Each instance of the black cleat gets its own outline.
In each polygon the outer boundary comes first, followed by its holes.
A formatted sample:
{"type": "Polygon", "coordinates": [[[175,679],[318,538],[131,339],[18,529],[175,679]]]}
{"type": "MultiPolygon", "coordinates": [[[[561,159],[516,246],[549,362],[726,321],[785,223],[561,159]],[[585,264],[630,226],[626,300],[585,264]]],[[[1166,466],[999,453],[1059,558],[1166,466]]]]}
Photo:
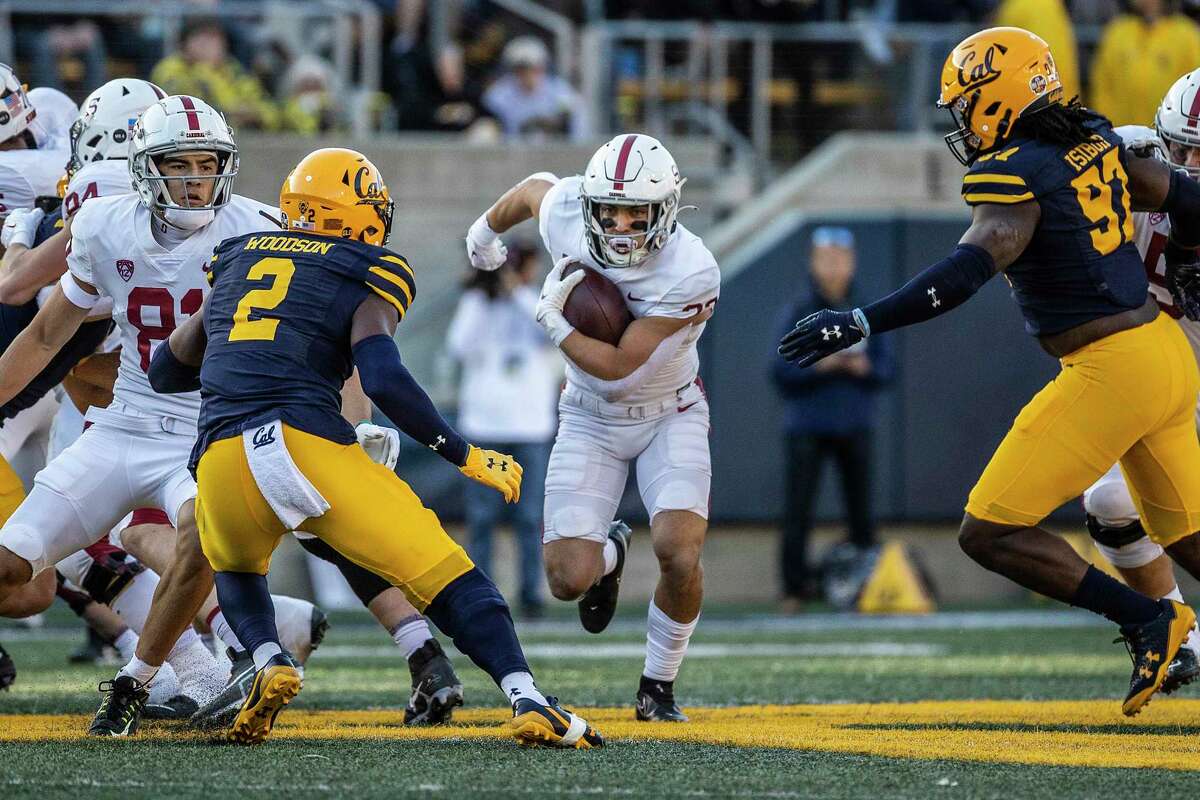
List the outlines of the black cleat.
{"type": "Polygon", "coordinates": [[[192,698],[183,694],[177,694],[161,703],[147,704],[143,711],[142,718],[149,720],[186,720],[192,717],[199,709],[199,704],[192,698]]]}
{"type": "Polygon", "coordinates": [[[513,719],[507,723],[510,733],[523,746],[547,746],[559,748],[591,749],[605,746],[604,737],[584,719],[561,707],[556,697],[545,697],[546,705],[529,698],[518,699],[513,709],[513,719]]]}
{"type": "Polygon", "coordinates": [[[1170,694],[1195,680],[1200,674],[1200,661],[1193,650],[1183,645],[1168,666],[1167,673],[1160,690],[1164,694],[1170,694]]]}
{"type": "Polygon", "coordinates": [[[105,696],[87,733],[92,736],[122,737],[131,736],[137,732],[144,707],[148,698],[148,691],[136,680],[129,676],[119,675],[112,680],[99,683],[99,689],[105,696]]]}
{"type": "Polygon", "coordinates": [[[245,651],[235,651],[231,648],[226,652],[231,662],[230,677],[225,689],[196,711],[189,720],[192,726],[204,730],[226,728],[233,722],[248,694],[254,679],[256,670],[251,654],[245,651]]]}
{"type": "Polygon", "coordinates": [[[1168,673],[1169,665],[1173,663],[1196,620],[1195,612],[1184,604],[1165,599],[1158,602],[1163,611],[1154,619],[1141,625],[1121,627],[1121,633],[1134,665],[1129,689],[1121,709],[1126,716],[1134,716],[1149,702],[1154,693],[1160,690],[1168,673]]]}
{"type": "Polygon", "coordinates": [[[603,577],[582,596],[578,602],[579,615],[583,628],[590,633],[598,634],[606,629],[615,613],[618,597],[621,578],[632,533],[631,527],[619,520],[615,520],[610,526],[607,537],[616,543],[618,558],[615,569],[603,577]]]}
{"type": "Polygon", "coordinates": [[[463,687],[448,658],[437,640],[431,638],[408,659],[412,682],[411,694],[404,716],[404,724],[409,725],[435,725],[449,723],[454,707],[463,705],[463,687]]]}
{"type": "Polygon", "coordinates": [[[109,642],[93,629],[89,627],[87,631],[87,637],[84,643],[75,651],[68,656],[68,663],[75,664],[102,664],[109,660],[109,653],[113,652],[109,642]]]}
{"type": "Polygon", "coordinates": [[[4,648],[0,644],[0,690],[8,690],[10,686],[14,683],[17,673],[15,663],[12,658],[4,648]]]}
{"type": "Polygon", "coordinates": [[[654,681],[643,676],[636,700],[636,719],[640,721],[659,722],[687,722],[688,718],[676,704],[673,693],[673,682],[654,681]]]}

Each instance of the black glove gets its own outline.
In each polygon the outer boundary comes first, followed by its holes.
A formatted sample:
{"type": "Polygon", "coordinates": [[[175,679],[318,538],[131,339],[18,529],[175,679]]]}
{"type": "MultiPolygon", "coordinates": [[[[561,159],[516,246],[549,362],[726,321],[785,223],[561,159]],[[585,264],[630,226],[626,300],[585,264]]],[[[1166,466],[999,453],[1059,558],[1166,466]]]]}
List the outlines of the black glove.
{"type": "Polygon", "coordinates": [[[1200,253],[1193,249],[1182,247],[1169,240],[1164,252],[1166,264],[1166,285],[1172,297],[1172,302],[1189,320],[1200,321],[1200,253]]]}
{"type": "Polygon", "coordinates": [[[777,352],[785,359],[796,362],[798,366],[807,367],[827,356],[855,345],[866,337],[854,319],[853,312],[824,309],[799,320],[793,329],[782,338],[777,352]]]}

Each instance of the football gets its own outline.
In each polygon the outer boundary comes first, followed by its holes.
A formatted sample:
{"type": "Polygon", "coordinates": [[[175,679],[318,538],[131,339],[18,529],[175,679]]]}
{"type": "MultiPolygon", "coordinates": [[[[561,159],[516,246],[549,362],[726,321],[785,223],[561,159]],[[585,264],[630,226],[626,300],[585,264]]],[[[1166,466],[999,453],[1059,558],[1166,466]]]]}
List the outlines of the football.
{"type": "Polygon", "coordinates": [[[563,270],[564,277],[582,268],[587,272],[584,280],[574,288],[568,297],[563,310],[564,316],[571,325],[585,335],[616,346],[633,318],[619,289],[599,273],[574,261],[563,270]]]}

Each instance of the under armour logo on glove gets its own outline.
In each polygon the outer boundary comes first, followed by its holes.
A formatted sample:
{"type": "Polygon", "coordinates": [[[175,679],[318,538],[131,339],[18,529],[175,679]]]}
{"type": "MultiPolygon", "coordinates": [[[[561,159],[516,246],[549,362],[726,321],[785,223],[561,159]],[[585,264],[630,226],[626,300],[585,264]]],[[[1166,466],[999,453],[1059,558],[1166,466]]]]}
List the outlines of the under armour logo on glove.
{"type": "Polygon", "coordinates": [[[487,461],[487,467],[490,469],[498,468],[501,472],[506,472],[508,467],[508,461],[502,461],[497,464],[496,460],[490,456],[487,461]]]}
{"type": "Polygon", "coordinates": [[[806,367],[827,356],[852,346],[866,338],[865,330],[855,321],[854,312],[824,309],[801,319],[791,331],[781,339],[778,351],[783,358],[796,362],[798,366],[806,367]]]}

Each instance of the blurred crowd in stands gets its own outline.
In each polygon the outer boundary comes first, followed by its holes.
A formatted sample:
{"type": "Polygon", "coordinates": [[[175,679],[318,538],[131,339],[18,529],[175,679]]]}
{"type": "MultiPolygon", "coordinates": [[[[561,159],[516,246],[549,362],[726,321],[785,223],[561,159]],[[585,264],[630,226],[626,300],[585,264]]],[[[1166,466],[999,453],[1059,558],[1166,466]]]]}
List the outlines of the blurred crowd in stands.
{"type": "MultiPolygon", "coordinates": [[[[310,133],[348,128],[352,116],[368,115],[374,129],[465,132],[481,140],[565,137],[578,141],[639,120],[621,109],[640,103],[641,93],[616,104],[616,119],[591,119],[574,75],[558,74],[559,55],[544,21],[521,18],[497,0],[369,0],[379,11],[381,56],[379,91],[367,97],[353,91],[363,72],[360,22],[353,16],[350,75],[334,67],[335,27],[328,15],[320,25],[282,0],[185,0],[189,11],[177,27],[149,5],[145,16],[54,16],[13,13],[17,68],[30,84],[62,88],[78,100],[113,74],[135,74],[153,79],[168,91],[200,94],[225,111],[237,128],[310,133]]],[[[578,26],[604,19],[684,20],[799,23],[853,21],[861,31],[861,47],[806,45],[777,52],[770,91],[773,109],[793,97],[798,110],[777,115],[801,133],[822,119],[853,128],[857,121],[820,110],[813,96],[860,97],[849,83],[860,81],[864,65],[889,63],[894,55],[886,34],[896,22],[1008,24],[1029,28],[1050,42],[1069,92],[1120,123],[1150,123],[1157,100],[1176,77],[1200,65],[1200,0],[673,0],[540,0],[538,5],[578,26]],[[1082,25],[1091,32],[1085,47],[1077,36],[1082,25]],[[867,56],[852,63],[850,50],[867,56]]],[[[612,63],[614,94],[645,75],[645,58],[619,49],[612,63]]],[[[893,123],[902,127],[912,123],[897,109],[893,123]]]]}

